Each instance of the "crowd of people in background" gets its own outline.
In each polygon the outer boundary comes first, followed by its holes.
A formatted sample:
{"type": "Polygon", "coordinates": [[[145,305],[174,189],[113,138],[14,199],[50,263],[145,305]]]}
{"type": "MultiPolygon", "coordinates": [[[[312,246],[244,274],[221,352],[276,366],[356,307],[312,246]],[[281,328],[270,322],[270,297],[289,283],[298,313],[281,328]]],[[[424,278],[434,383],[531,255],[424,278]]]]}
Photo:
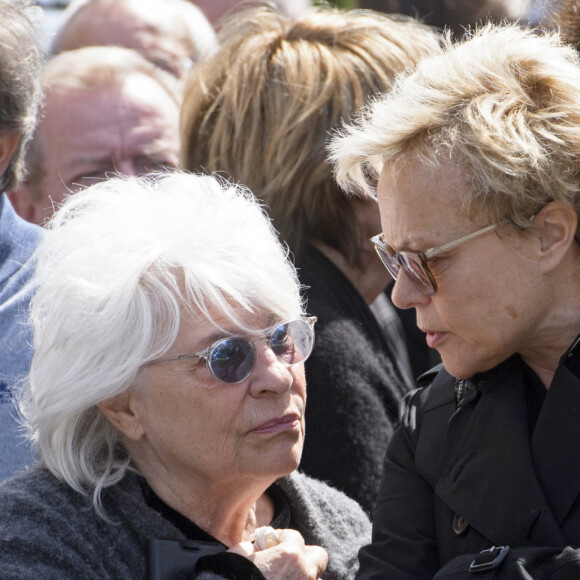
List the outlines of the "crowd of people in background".
{"type": "Polygon", "coordinates": [[[359,0],[344,6],[303,0],[73,0],[59,4],[59,21],[50,25],[34,0],[0,0],[0,576],[10,579],[68,577],[238,579],[466,579],[489,572],[497,580],[533,578],[571,580],[580,576],[580,470],[575,459],[577,411],[580,406],[580,269],[580,0],[359,0]]]}

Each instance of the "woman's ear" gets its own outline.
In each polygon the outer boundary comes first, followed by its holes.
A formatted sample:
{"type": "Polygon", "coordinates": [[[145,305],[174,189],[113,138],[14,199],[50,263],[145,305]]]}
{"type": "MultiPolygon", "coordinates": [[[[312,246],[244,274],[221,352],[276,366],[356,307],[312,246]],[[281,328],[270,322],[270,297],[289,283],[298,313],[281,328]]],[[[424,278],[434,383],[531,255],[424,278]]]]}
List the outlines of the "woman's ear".
{"type": "Polygon", "coordinates": [[[577,231],[578,219],[575,209],[561,201],[553,201],[544,206],[536,215],[533,222],[533,226],[539,242],[538,249],[539,264],[544,272],[552,271],[562,262],[574,243],[577,231]]]}
{"type": "Polygon", "coordinates": [[[127,438],[134,441],[139,440],[144,435],[144,431],[140,415],[138,409],[136,394],[130,390],[100,402],[98,406],[101,411],[110,422],[127,438]]]}

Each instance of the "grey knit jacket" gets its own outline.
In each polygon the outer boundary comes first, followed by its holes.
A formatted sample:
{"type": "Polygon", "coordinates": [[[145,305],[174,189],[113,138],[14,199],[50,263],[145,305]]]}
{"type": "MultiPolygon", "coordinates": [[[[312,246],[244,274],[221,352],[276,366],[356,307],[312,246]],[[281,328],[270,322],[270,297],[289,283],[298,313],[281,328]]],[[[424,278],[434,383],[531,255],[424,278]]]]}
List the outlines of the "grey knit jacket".
{"type": "MultiPolygon", "coordinates": [[[[98,517],[87,499],[59,481],[43,468],[33,468],[0,484],[0,577],[4,580],[43,580],[76,578],[91,579],[146,579],[148,538],[185,539],[181,532],[145,502],[137,476],[129,472],[120,483],[103,492],[103,507],[114,523],[109,523],[98,517]]],[[[357,553],[359,548],[370,541],[370,521],[358,504],[340,492],[302,474],[296,472],[276,482],[289,499],[294,519],[306,543],[323,546],[329,553],[329,563],[323,578],[339,580],[354,578],[358,566],[357,553]]],[[[222,577],[205,572],[195,577],[199,580],[209,580],[222,577]]]]}

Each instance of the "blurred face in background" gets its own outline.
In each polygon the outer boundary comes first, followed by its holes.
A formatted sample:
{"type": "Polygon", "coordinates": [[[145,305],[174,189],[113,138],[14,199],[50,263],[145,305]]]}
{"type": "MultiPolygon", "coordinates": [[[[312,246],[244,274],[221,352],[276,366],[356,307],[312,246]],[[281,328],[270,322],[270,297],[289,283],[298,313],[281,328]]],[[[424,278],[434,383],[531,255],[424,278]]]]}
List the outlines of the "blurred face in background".
{"type": "Polygon", "coordinates": [[[210,23],[201,10],[193,9],[184,14],[184,8],[191,8],[188,3],[170,2],[163,0],[102,0],[98,2],[87,3],[80,7],[64,25],[58,38],[57,52],[69,51],[88,46],[107,46],[111,45],[129,48],[141,53],[146,59],[177,77],[182,77],[189,69],[192,62],[198,60],[202,53],[215,44],[215,34],[210,23]]]}
{"type": "Polygon", "coordinates": [[[139,175],[164,168],[177,166],[180,142],[178,132],[179,105],[154,79],[141,74],[128,75],[122,84],[88,90],[61,89],[49,95],[44,116],[40,123],[37,136],[41,152],[40,175],[31,175],[29,181],[11,195],[14,206],[21,216],[35,223],[42,223],[53,214],[53,205],[61,202],[66,194],[72,193],[114,174],[139,175]]]}

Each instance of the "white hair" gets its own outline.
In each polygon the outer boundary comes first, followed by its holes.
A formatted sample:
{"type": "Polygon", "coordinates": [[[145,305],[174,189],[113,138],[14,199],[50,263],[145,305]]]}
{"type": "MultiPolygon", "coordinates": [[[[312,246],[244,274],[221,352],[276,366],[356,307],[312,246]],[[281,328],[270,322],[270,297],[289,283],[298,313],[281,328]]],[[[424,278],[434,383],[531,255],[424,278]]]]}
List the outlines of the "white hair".
{"type": "Polygon", "coordinates": [[[240,321],[239,311],[268,312],[282,320],[302,316],[303,310],[296,272],[264,211],[248,190],[211,177],[175,171],[143,177],[115,177],[70,196],[52,219],[37,252],[37,292],[31,306],[35,351],[28,380],[20,391],[20,407],[30,438],[35,442],[42,465],[83,495],[92,491],[95,508],[99,511],[101,489],[120,481],[131,462],[120,446],[120,435],[97,408],[97,403],[134,387],[144,364],[166,353],[177,337],[181,317],[186,311],[213,321],[209,311],[223,315],[242,331],[248,330],[240,321]]]}

